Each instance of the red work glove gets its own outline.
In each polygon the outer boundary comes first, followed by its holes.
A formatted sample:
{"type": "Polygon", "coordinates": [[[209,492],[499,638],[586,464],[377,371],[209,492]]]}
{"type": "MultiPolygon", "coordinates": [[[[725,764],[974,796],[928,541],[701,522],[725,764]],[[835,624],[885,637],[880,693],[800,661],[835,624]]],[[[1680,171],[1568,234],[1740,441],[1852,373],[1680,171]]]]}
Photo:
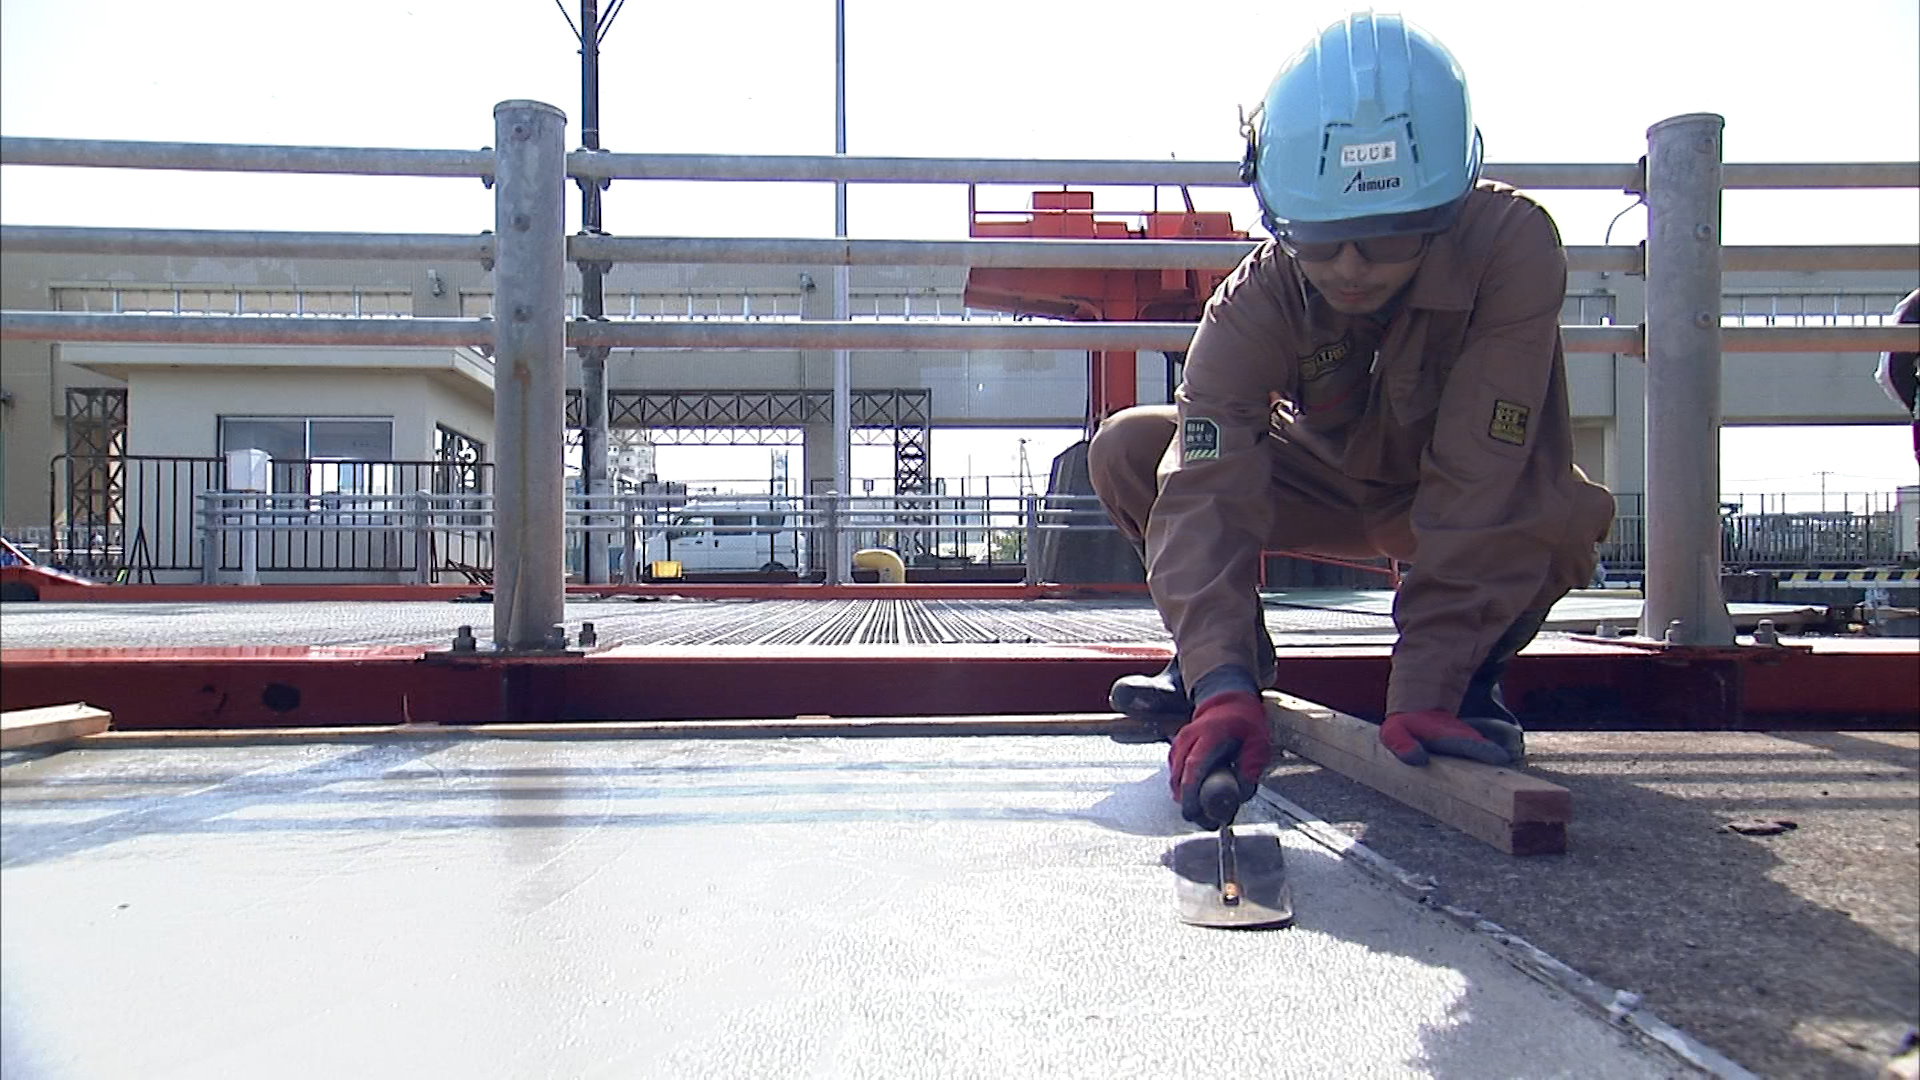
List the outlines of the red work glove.
{"type": "Polygon", "coordinates": [[[1271,759],[1267,719],[1259,699],[1251,693],[1235,691],[1210,696],[1195,710],[1193,719],[1175,734],[1169,758],[1170,785],[1174,799],[1182,804],[1184,818],[1205,828],[1218,828],[1221,823],[1208,821],[1200,805],[1199,790],[1204,779],[1214,770],[1231,764],[1241,784],[1242,801],[1251,796],[1271,759]]]}
{"type": "Polygon", "coordinates": [[[1390,714],[1380,728],[1379,741],[1407,765],[1422,766],[1428,763],[1429,753],[1460,757],[1500,766],[1509,765],[1511,758],[1507,751],[1444,709],[1431,709],[1390,714]]]}

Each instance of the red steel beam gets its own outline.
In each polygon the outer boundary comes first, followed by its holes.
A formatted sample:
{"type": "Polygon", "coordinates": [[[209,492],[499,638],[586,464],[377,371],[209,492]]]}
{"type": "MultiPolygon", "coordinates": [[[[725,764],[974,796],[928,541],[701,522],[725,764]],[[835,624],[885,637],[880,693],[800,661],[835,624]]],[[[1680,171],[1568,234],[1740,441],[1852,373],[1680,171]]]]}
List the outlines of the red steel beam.
{"type": "MultiPolygon", "coordinates": [[[[116,727],[132,730],[522,722],[1064,713],[1101,709],[1115,677],[1158,670],[1169,654],[1162,646],[818,647],[772,651],[759,647],[619,648],[586,655],[547,657],[429,654],[418,648],[77,649],[0,651],[0,708],[11,710],[83,701],[114,712],[116,727]]],[[[1920,728],[1920,691],[1914,647],[1748,650],[1746,657],[1555,640],[1541,642],[1515,660],[1507,678],[1508,697],[1538,730],[1756,729],[1795,725],[1920,728]]],[[[1389,646],[1283,647],[1281,689],[1348,713],[1377,717],[1384,703],[1389,646]]]]}

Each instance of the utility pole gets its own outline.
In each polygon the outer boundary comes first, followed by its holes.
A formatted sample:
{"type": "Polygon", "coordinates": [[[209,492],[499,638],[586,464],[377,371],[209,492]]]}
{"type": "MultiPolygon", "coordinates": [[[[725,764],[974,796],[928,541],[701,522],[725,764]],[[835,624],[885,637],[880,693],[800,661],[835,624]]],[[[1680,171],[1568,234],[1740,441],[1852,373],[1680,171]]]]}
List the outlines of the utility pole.
{"type": "MultiPolygon", "coordinates": [[[[833,351],[832,404],[835,474],[834,487],[842,499],[851,495],[850,454],[851,431],[850,350],[837,348],[833,351]]],[[[835,0],[835,155],[843,156],[847,153],[845,0],[835,0]]],[[[834,267],[834,320],[844,324],[850,317],[850,269],[844,262],[834,267]]],[[[838,179],[834,188],[835,237],[842,240],[848,236],[847,183],[838,179]]],[[[845,533],[835,531],[831,556],[835,568],[829,571],[828,582],[834,582],[850,567],[851,551],[847,548],[845,533]]]]}
{"type": "MultiPolygon", "coordinates": [[[[582,372],[582,485],[591,509],[600,510],[603,498],[610,495],[608,402],[606,363],[610,350],[604,347],[576,348],[582,372]]],[[[601,150],[599,124],[599,47],[626,0],[614,0],[603,17],[599,15],[597,0],[581,0],[579,24],[568,21],[581,45],[581,148],[590,151],[601,150]]],[[[609,535],[593,529],[602,519],[590,513],[585,520],[583,580],[588,583],[610,582],[609,535]]],[[[612,264],[582,260],[578,264],[582,282],[582,321],[605,320],[604,279],[612,264]]],[[[581,234],[602,235],[601,193],[611,182],[579,177],[581,196],[581,234]]],[[[565,5],[555,0],[565,17],[565,5]]]]}

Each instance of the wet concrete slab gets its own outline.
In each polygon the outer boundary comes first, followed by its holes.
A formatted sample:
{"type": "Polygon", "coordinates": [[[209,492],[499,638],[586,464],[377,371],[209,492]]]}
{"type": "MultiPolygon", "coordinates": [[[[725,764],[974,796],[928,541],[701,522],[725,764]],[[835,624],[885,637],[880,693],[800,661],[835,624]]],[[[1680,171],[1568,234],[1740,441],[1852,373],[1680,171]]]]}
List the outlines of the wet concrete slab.
{"type": "Polygon", "coordinates": [[[1161,748],[1068,737],[663,742],[466,740],[72,751],[10,757],[0,769],[1,1052],[7,1077],[361,1076],[572,1077],[676,1076],[1033,1077],[1206,1076],[1660,1077],[1683,1071],[1510,965],[1488,944],[1271,821],[1290,853],[1297,927],[1237,933],[1180,924],[1163,854],[1189,831],[1166,796],[1161,748]]]}

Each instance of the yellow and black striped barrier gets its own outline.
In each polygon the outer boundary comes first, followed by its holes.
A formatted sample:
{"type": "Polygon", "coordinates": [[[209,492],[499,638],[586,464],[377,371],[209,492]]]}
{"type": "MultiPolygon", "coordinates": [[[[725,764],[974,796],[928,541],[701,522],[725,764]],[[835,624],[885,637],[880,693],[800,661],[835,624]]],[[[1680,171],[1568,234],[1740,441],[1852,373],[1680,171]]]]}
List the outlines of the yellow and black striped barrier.
{"type": "Polygon", "coordinates": [[[1807,570],[1778,572],[1775,579],[1780,587],[1920,587],[1920,569],[1852,569],[1848,570],[1807,570]]]}

